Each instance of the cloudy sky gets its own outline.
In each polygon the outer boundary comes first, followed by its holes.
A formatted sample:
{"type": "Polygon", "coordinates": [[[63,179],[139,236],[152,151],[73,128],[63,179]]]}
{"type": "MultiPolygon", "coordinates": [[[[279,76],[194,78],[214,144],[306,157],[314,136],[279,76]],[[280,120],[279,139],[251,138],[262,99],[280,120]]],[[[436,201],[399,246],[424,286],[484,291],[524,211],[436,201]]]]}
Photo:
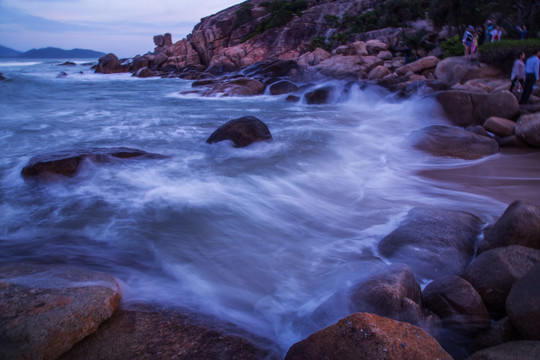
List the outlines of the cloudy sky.
{"type": "Polygon", "coordinates": [[[6,46],[21,51],[50,46],[64,49],[81,48],[114,53],[120,57],[131,57],[154,49],[153,35],[171,32],[174,42],[185,37],[202,18],[239,3],[244,0],[0,0],[0,45],[6,46]]]}

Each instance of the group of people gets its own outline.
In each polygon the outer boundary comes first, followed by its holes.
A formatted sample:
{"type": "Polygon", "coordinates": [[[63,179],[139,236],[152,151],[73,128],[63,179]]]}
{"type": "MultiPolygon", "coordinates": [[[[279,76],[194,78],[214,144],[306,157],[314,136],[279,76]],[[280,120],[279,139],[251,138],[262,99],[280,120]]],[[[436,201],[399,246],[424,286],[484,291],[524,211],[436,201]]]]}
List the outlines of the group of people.
{"type": "Polygon", "coordinates": [[[539,80],[540,58],[540,49],[536,49],[532,55],[525,60],[526,56],[525,52],[520,53],[514,62],[511,75],[511,79],[512,83],[510,89],[511,93],[516,87],[519,94],[521,92],[520,104],[526,104],[534,88],[535,83],[539,80]]]}
{"type": "Polygon", "coordinates": [[[475,52],[479,45],[484,42],[493,42],[500,41],[502,37],[502,30],[499,25],[495,25],[488,19],[486,26],[475,29],[474,26],[470,25],[467,27],[462,38],[462,42],[464,46],[465,54],[464,54],[466,59],[472,58],[475,52]]]}

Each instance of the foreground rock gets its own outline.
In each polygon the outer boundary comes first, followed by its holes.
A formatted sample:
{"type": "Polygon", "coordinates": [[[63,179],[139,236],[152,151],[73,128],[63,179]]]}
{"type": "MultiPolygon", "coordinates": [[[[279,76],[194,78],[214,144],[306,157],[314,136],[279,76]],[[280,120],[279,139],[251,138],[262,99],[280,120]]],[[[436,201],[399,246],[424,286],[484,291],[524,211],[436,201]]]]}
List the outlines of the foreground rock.
{"type": "Polygon", "coordinates": [[[492,316],[498,319],[506,315],[505,309],[507,298],[514,283],[525,275],[534,266],[540,263],[540,250],[515,245],[492,249],[484,252],[473,261],[467,269],[465,277],[479,293],[492,316]]]}
{"type": "Polygon", "coordinates": [[[424,304],[441,318],[444,326],[454,331],[471,336],[487,328],[490,323],[490,317],[482,299],[469,282],[455,275],[451,275],[436,280],[427,285],[423,293],[424,304]]]}
{"type": "Polygon", "coordinates": [[[500,149],[497,141],[489,137],[480,135],[470,131],[456,127],[441,125],[433,125],[420,130],[413,133],[411,137],[412,145],[416,148],[436,156],[446,156],[470,160],[478,159],[498,153],[500,149]]]}
{"type": "Polygon", "coordinates": [[[433,95],[441,105],[450,121],[459,126],[464,127],[472,125],[482,125],[489,117],[494,116],[510,119],[516,118],[519,113],[519,103],[513,94],[508,91],[503,91],[492,93],[475,92],[455,90],[437,92],[433,95]]]}
{"type": "Polygon", "coordinates": [[[27,165],[22,169],[21,174],[24,178],[53,179],[59,175],[62,176],[72,177],[78,172],[84,160],[88,160],[102,163],[111,161],[115,159],[126,159],[130,158],[149,159],[161,159],[165,156],[145,152],[140,150],[128,148],[89,148],[91,149],[67,151],[41,155],[31,158],[27,165]]]}
{"type": "Polygon", "coordinates": [[[384,271],[373,276],[366,281],[354,287],[351,293],[351,304],[353,312],[367,312],[390,318],[399,321],[407,322],[415,325],[419,324],[422,318],[421,299],[421,291],[419,286],[410,267],[403,264],[391,265],[384,271]]]}
{"type": "Polygon", "coordinates": [[[203,359],[236,359],[240,360],[279,359],[267,340],[254,338],[250,340],[243,330],[233,328],[229,325],[218,326],[214,320],[197,319],[195,315],[175,309],[160,309],[152,306],[139,304],[133,305],[126,309],[119,310],[93,334],[78,344],[69,352],[62,356],[62,360],[73,359],[176,359],[180,360],[203,359]]]}
{"type": "Polygon", "coordinates": [[[245,147],[257,141],[268,140],[272,138],[271,134],[266,124],[257,118],[252,116],[246,116],[228,122],[221,126],[212,133],[206,141],[209,144],[227,140],[231,140],[234,144],[235,147],[245,147]]]}
{"type": "Polygon", "coordinates": [[[462,274],[466,266],[470,261],[474,253],[474,245],[482,224],[481,220],[474,215],[466,212],[429,208],[413,208],[399,226],[391,233],[381,240],[378,247],[381,254],[394,262],[400,262],[408,264],[417,276],[432,279],[446,275],[457,275],[462,274]]]}
{"type": "Polygon", "coordinates": [[[103,273],[67,266],[27,265],[0,265],[0,359],[55,359],[68,350],[76,343],[95,331],[101,323],[110,317],[117,307],[121,296],[120,288],[114,278],[103,273]]]}
{"type": "Polygon", "coordinates": [[[526,201],[519,200],[510,204],[503,214],[497,221],[497,222],[486,231],[484,239],[481,243],[478,251],[481,252],[497,247],[513,245],[520,245],[540,249],[540,206],[526,201]]]}
{"type": "Polygon", "coordinates": [[[540,341],[515,341],[482,350],[470,356],[467,360],[535,360],[540,359],[540,341]]]}
{"type": "Polygon", "coordinates": [[[513,285],[506,302],[506,309],[510,320],[513,326],[522,334],[525,339],[540,341],[540,265],[536,265],[522,278],[513,285]]]}
{"type": "Polygon", "coordinates": [[[289,350],[285,358],[286,360],[309,359],[326,359],[331,360],[382,359],[451,360],[451,356],[443,350],[436,340],[420,328],[410,324],[404,323],[367,313],[355,313],[326,328],[314,333],[304,340],[293,345],[289,350]]]}
{"type": "Polygon", "coordinates": [[[466,82],[471,79],[488,78],[492,78],[501,75],[501,72],[498,68],[484,64],[467,60],[463,57],[459,56],[460,57],[449,57],[439,62],[435,70],[435,76],[440,80],[452,86],[453,85],[466,82]]]}
{"type": "Polygon", "coordinates": [[[523,115],[518,119],[517,125],[515,130],[516,136],[529,145],[536,148],[540,148],[540,113],[535,113],[531,114],[523,115]]]}

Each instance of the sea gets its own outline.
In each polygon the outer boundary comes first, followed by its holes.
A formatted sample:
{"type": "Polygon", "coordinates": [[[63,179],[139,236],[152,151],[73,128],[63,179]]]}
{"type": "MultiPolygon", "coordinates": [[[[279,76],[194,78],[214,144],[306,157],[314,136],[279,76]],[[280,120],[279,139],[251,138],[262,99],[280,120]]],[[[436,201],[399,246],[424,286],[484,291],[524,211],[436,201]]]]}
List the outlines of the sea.
{"type": "MultiPolygon", "coordinates": [[[[374,262],[390,263],[378,254],[377,243],[395,229],[413,207],[429,207],[472,212],[487,224],[493,223],[513,200],[521,199],[540,203],[540,154],[534,150],[509,150],[478,160],[438,157],[418,151],[410,145],[416,131],[433,124],[449,124],[437,102],[422,93],[404,99],[379,87],[333,81],[311,84],[315,87],[331,83],[338,91],[327,105],[286,102],[286,96],[206,97],[190,93],[192,81],[176,78],[137,78],[127,74],[95,74],[91,67],[97,60],[77,60],[74,66],[60,66],[66,59],[16,60],[0,59],[0,71],[7,79],[0,82],[0,139],[3,151],[0,161],[0,263],[69,264],[110,273],[119,280],[125,304],[141,302],[165,306],[186,308],[233,324],[277,344],[283,355],[292,344],[347,315],[349,310],[342,306],[327,316],[316,316],[329,300],[347,290],[378,269],[374,262]],[[70,150],[127,147],[163,155],[161,159],[128,159],[105,163],[84,162],[77,176],[41,182],[25,181],[20,172],[33,156],[70,150]],[[228,141],[207,145],[206,140],[222,123],[245,116],[255,116],[269,126],[273,141],[258,142],[244,148],[236,148],[228,141]]],[[[418,279],[423,287],[432,279],[418,279]]]]}

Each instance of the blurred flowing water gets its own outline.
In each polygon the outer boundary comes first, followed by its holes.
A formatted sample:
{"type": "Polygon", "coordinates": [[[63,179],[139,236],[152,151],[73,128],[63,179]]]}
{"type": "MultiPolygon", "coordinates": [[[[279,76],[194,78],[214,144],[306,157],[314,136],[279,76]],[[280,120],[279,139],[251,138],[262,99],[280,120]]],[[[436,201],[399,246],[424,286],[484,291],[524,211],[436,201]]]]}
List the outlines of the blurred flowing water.
{"type": "Polygon", "coordinates": [[[138,79],[127,74],[97,75],[82,61],[71,67],[59,67],[61,61],[0,61],[0,70],[8,79],[0,83],[1,138],[3,151],[0,161],[0,261],[72,264],[108,272],[121,280],[125,302],[145,301],[158,304],[184,306],[229,321],[276,342],[284,353],[289,346],[338,318],[319,321],[310,317],[313,311],[335,292],[345,289],[374,271],[373,259],[377,254],[377,243],[396,227],[410,208],[424,206],[470,211],[490,223],[515,199],[540,200],[540,177],[538,152],[502,154],[476,161],[433,157],[410,148],[407,136],[422,127],[446,122],[434,100],[420,97],[401,100],[377,87],[354,87],[330,104],[314,106],[287,103],[282,95],[241,98],[204,98],[179,93],[192,87],[190,81],[175,79],[138,79]],[[49,183],[26,183],[19,174],[23,166],[35,155],[72,149],[125,146],[168,156],[164,159],[128,159],[103,164],[85,163],[77,176],[49,183]],[[256,116],[268,125],[274,140],[239,149],[226,142],[209,145],[204,140],[224,122],[248,115],[256,116]],[[68,77],[56,77],[63,70],[68,77]]]}

